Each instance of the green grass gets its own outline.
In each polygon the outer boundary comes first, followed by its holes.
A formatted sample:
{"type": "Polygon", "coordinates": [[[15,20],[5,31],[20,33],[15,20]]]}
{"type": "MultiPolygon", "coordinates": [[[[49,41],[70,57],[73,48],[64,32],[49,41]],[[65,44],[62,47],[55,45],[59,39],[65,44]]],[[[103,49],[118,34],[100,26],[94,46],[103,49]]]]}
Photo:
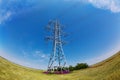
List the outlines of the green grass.
{"type": "Polygon", "coordinates": [[[118,53],[111,57],[101,62],[91,66],[91,67],[86,69],[75,71],[71,72],[73,73],[62,75],[57,75],[53,74],[51,75],[45,74],[44,75],[42,70],[38,70],[24,67],[13,63],[1,57],[0,58],[0,80],[120,80],[120,52],[118,52],[118,53]]]}

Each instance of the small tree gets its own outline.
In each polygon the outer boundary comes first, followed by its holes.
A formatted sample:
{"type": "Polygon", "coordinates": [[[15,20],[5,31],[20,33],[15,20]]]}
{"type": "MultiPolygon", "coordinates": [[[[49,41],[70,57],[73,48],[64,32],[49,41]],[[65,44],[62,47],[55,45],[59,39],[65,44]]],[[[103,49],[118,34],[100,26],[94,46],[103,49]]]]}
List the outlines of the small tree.
{"type": "Polygon", "coordinates": [[[84,63],[79,63],[75,66],[75,70],[83,69],[88,68],[88,64],[84,63]]]}
{"type": "Polygon", "coordinates": [[[70,71],[73,71],[74,69],[74,67],[70,65],[69,68],[70,71]]]}

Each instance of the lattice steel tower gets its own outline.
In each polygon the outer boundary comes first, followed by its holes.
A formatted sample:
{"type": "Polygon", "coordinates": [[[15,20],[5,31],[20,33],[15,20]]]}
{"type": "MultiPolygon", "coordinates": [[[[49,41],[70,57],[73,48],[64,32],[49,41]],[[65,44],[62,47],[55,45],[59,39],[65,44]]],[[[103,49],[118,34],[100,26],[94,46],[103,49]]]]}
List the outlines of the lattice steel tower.
{"type": "Polygon", "coordinates": [[[62,45],[63,47],[64,42],[61,38],[64,36],[61,24],[57,21],[59,20],[54,20],[56,21],[51,21],[48,23],[47,30],[51,32],[51,35],[46,37],[46,40],[52,40],[53,44],[53,46],[52,53],[51,53],[48,65],[48,67],[47,71],[49,72],[57,70],[59,68],[61,72],[66,65],[66,61],[63,49],[62,45]]]}

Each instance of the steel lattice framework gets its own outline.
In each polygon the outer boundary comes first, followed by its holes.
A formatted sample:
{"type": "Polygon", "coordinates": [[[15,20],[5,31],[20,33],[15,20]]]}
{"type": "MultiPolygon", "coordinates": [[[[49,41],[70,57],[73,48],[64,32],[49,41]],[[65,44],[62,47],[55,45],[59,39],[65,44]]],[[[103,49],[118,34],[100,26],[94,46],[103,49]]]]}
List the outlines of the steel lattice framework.
{"type": "Polygon", "coordinates": [[[59,68],[61,72],[66,65],[66,61],[63,49],[62,45],[63,47],[64,41],[60,38],[63,38],[61,37],[65,35],[61,33],[63,33],[62,27],[58,21],[59,20],[54,20],[56,21],[51,21],[48,23],[47,30],[51,32],[51,36],[47,36],[46,39],[47,40],[52,40],[53,44],[53,46],[52,53],[51,53],[48,65],[48,70],[46,71],[50,71],[48,72],[54,71],[54,70],[59,68]]]}

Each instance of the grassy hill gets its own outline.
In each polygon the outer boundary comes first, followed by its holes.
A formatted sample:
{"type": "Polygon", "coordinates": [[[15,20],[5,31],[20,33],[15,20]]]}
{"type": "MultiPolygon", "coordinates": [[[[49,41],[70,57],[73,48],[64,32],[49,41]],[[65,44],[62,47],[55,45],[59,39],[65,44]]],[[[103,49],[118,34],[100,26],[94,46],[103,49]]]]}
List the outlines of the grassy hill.
{"type": "Polygon", "coordinates": [[[120,80],[120,52],[118,52],[118,53],[111,57],[101,62],[91,66],[90,68],[82,70],[74,71],[72,73],[63,75],[58,75],[52,74],[54,75],[43,74],[43,71],[41,70],[37,70],[24,67],[13,63],[1,57],[0,58],[0,80],[120,80]]]}

